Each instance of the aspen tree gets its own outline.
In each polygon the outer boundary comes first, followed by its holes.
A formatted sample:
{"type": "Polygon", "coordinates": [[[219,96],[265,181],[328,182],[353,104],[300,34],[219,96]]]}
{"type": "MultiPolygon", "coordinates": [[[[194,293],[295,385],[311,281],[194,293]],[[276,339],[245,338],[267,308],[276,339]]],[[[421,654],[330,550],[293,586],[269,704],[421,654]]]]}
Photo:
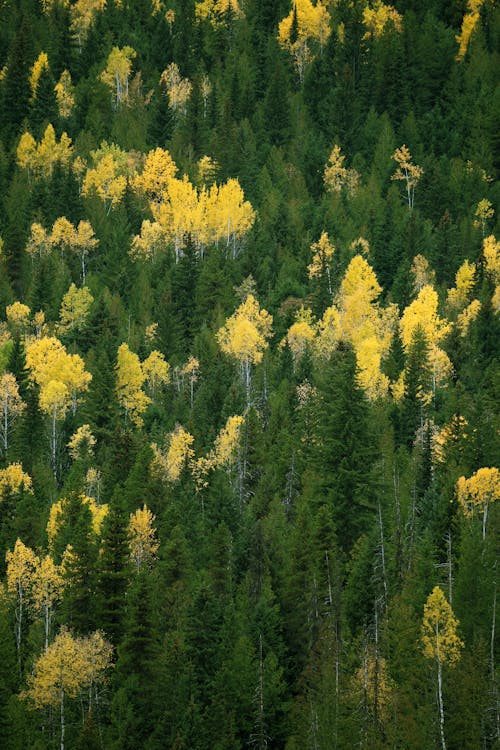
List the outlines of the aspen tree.
{"type": "Polygon", "coordinates": [[[490,468],[484,467],[477,470],[469,479],[461,475],[456,484],[457,499],[463,511],[466,516],[472,516],[476,508],[482,511],[482,536],[484,541],[486,534],[486,526],[489,506],[500,499],[500,473],[497,467],[490,468]]]}
{"type": "Polygon", "coordinates": [[[196,18],[200,20],[207,20],[216,28],[220,26],[229,15],[234,19],[242,18],[244,15],[240,5],[239,0],[201,0],[195,4],[195,10],[196,18]]]}
{"type": "Polygon", "coordinates": [[[491,203],[488,199],[481,199],[478,204],[474,215],[478,218],[478,222],[474,222],[475,227],[479,221],[482,229],[482,235],[484,240],[486,229],[486,223],[488,219],[493,219],[495,212],[491,203]]]}
{"type": "Polygon", "coordinates": [[[377,0],[372,7],[366,6],[363,11],[363,24],[367,30],[364,36],[365,39],[372,37],[379,37],[386,32],[388,26],[392,25],[395,31],[402,32],[402,18],[401,14],[397,12],[393,6],[384,4],[381,0],[377,0]]]}
{"type": "Polygon", "coordinates": [[[323,179],[327,191],[336,193],[340,193],[343,188],[351,195],[355,192],[359,183],[360,175],[356,170],[348,168],[344,166],[345,157],[341,152],[340,146],[335,144],[331,152],[327,163],[324,168],[323,179]]]}
{"type": "Polygon", "coordinates": [[[330,34],[330,15],[321,0],[317,0],[315,5],[309,0],[294,0],[290,13],[278,25],[278,39],[280,46],[288,50],[294,59],[299,75],[300,82],[302,83],[307,65],[314,58],[310,48],[318,47],[322,50],[330,34]]]}
{"type": "Polygon", "coordinates": [[[133,178],[132,183],[132,188],[152,202],[157,203],[163,200],[168,191],[169,179],[176,178],[177,168],[168,150],[157,148],[147,153],[142,171],[133,178]]]}
{"type": "Polygon", "coordinates": [[[31,312],[30,308],[26,305],[18,301],[17,301],[6,307],[6,315],[8,323],[14,327],[14,329],[21,329],[21,330],[27,326],[31,312]]]}
{"type": "Polygon", "coordinates": [[[93,449],[96,444],[96,440],[88,424],[84,424],[78,428],[71,438],[67,445],[70,454],[74,461],[93,455],[93,449]]]}
{"type": "Polygon", "coordinates": [[[307,267],[309,279],[325,276],[326,273],[327,278],[329,295],[332,295],[331,274],[330,266],[335,252],[335,247],[326,232],[322,232],[319,240],[311,245],[310,250],[313,255],[311,263],[307,267]]]}
{"type": "Polygon", "coordinates": [[[38,85],[40,77],[44,71],[49,71],[49,66],[48,57],[45,52],[41,52],[31,68],[29,81],[31,90],[32,99],[36,99],[37,93],[38,85]]]}
{"type": "Polygon", "coordinates": [[[156,530],[153,525],[155,518],[154,514],[144,504],[142,508],[137,509],[135,513],[130,514],[129,528],[130,548],[130,552],[132,560],[138,571],[143,565],[151,566],[156,557],[159,547],[159,543],[156,537],[156,530]]]}
{"type": "Polygon", "coordinates": [[[200,364],[197,358],[190,355],[187,362],[185,364],[180,370],[180,375],[182,379],[187,376],[190,392],[190,406],[193,407],[194,397],[194,387],[199,378],[200,370],[200,364]]]}
{"type": "Polygon", "coordinates": [[[62,119],[66,119],[70,117],[75,105],[74,89],[72,82],[71,75],[69,71],[65,69],[62,73],[54,88],[59,115],[62,119]]]}
{"type": "Polygon", "coordinates": [[[429,595],[425,604],[421,632],[423,651],[425,657],[435,661],[437,670],[438,700],[440,724],[440,734],[442,750],[446,750],[445,731],[445,721],[442,688],[442,671],[444,664],[453,667],[460,658],[460,652],[464,645],[457,634],[458,622],[440,587],[436,586],[429,595]]]}
{"type": "Polygon", "coordinates": [[[272,316],[265,310],[261,310],[258,301],[250,294],[246,299],[219,330],[216,337],[222,352],[235,359],[240,363],[242,377],[246,392],[247,409],[250,405],[251,379],[251,366],[260,363],[272,332],[272,316]]]}
{"type": "Polygon", "coordinates": [[[24,410],[26,406],[19,393],[19,388],[15,376],[11,373],[4,373],[0,378],[0,437],[5,453],[8,449],[8,440],[10,431],[14,422],[24,410]]]}
{"type": "Polygon", "coordinates": [[[62,299],[60,311],[60,321],[58,325],[58,330],[62,333],[74,331],[81,332],[85,325],[92,304],[94,299],[89,289],[85,286],[80,289],[78,289],[73,282],[70,287],[62,299]]]}
{"type": "Polygon", "coordinates": [[[21,644],[25,612],[30,602],[32,582],[39,562],[35,553],[18,538],[15,544],[13,551],[8,550],[6,554],[7,572],[7,590],[16,596],[16,608],[15,612],[16,620],[15,628],[16,642],[19,664],[19,668],[21,668],[21,644]]]}
{"type": "Polygon", "coordinates": [[[147,358],[142,362],[142,370],[145,377],[145,381],[150,392],[152,401],[154,402],[156,393],[158,389],[170,383],[171,378],[170,371],[170,365],[166,362],[162,353],[154,349],[147,358]]]}
{"type": "Polygon", "coordinates": [[[66,730],[65,703],[68,698],[77,698],[83,690],[88,690],[90,703],[98,684],[104,680],[105,672],[111,664],[112,648],[99,631],[95,632],[84,638],[75,637],[63,626],[59,633],[46,651],[36,660],[33,672],[28,678],[28,688],[22,695],[37,709],[50,707],[59,709],[60,725],[60,750],[65,750],[65,734],[66,730]]]}
{"type": "Polygon", "coordinates": [[[126,343],[123,343],[118,350],[116,370],[117,375],[116,390],[119,402],[125,412],[125,418],[130,418],[134,424],[138,427],[142,426],[143,422],[142,416],[151,402],[151,400],[144,392],[142,388],[146,379],[146,375],[143,370],[138,355],[131,351],[126,343]]]}
{"type": "Polygon", "coordinates": [[[464,15],[460,34],[454,37],[459,45],[459,50],[455,59],[458,61],[462,61],[465,57],[470,41],[471,37],[479,22],[480,18],[480,10],[484,0],[468,0],[467,5],[468,12],[464,15]]]}
{"type": "Polygon", "coordinates": [[[126,46],[121,49],[114,46],[108,57],[106,68],[101,75],[101,79],[105,83],[113,90],[116,102],[116,107],[123,103],[128,101],[129,93],[129,79],[132,68],[132,62],[135,58],[137,54],[133,48],[126,46]]]}
{"type": "Polygon", "coordinates": [[[412,157],[407,147],[403,144],[402,148],[397,148],[393,155],[393,158],[399,166],[397,170],[391,179],[405,182],[407,195],[408,207],[410,211],[414,208],[414,195],[415,189],[423,173],[423,169],[419,166],[412,163],[412,157]]]}
{"type": "Polygon", "coordinates": [[[293,358],[294,364],[304,355],[308,346],[312,345],[316,335],[316,328],[313,319],[311,310],[302,308],[296,314],[295,321],[289,329],[285,337],[280,344],[280,347],[286,343],[290,349],[293,358]]]}
{"type": "Polygon", "coordinates": [[[33,576],[31,594],[34,607],[40,611],[43,617],[44,622],[45,644],[45,651],[47,652],[49,645],[49,641],[55,604],[61,598],[64,586],[64,579],[62,575],[61,568],[54,563],[50,555],[47,555],[39,561],[33,576]]]}
{"type": "Polygon", "coordinates": [[[190,464],[194,456],[194,452],[192,445],[195,438],[178,423],[174,430],[165,438],[165,447],[161,450],[155,442],[152,445],[153,454],[152,469],[166,481],[173,482],[178,482],[185,467],[190,464]]]}
{"type": "Polygon", "coordinates": [[[189,79],[182,77],[180,73],[179,68],[176,63],[172,62],[162,73],[160,77],[160,84],[164,86],[168,96],[170,106],[173,111],[185,115],[187,111],[187,103],[191,94],[192,89],[192,85],[189,79]]]}

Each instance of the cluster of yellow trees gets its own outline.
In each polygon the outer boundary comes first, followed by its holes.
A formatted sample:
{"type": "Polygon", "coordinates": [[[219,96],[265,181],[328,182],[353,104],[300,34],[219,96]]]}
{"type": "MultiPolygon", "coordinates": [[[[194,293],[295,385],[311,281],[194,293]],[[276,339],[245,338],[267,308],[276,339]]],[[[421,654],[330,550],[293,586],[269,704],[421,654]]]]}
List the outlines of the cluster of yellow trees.
{"type": "Polygon", "coordinates": [[[189,467],[199,491],[207,486],[207,477],[212,470],[221,469],[229,472],[233,466],[240,442],[240,431],[245,419],[241,416],[237,415],[228,418],[225,425],[219,432],[215,439],[213,447],[206,455],[195,458],[195,452],[193,448],[194,437],[180,425],[165,437],[164,446],[160,447],[154,442],[152,446],[154,456],[152,466],[153,472],[166,482],[178,482],[185,467],[189,467]]]}
{"type": "MultiPolygon", "coordinates": [[[[176,177],[177,169],[168,151],[158,148],[146,155],[143,171],[133,180],[133,187],[147,199],[153,220],[144,220],[140,234],[133,238],[131,252],[133,257],[154,261],[157,253],[167,246],[173,246],[177,262],[187,241],[191,241],[202,257],[207,246],[223,244],[227,248],[231,248],[233,257],[237,254],[238,243],[252,227],[255,219],[255,213],[250,203],[245,200],[243,191],[237,179],[231,178],[221,185],[214,184],[208,187],[204,184],[198,188],[190,182],[186,175],[181,178],[176,177]]],[[[206,166],[206,158],[201,166],[200,173],[206,166]]]]}
{"type": "MultiPolygon", "coordinates": [[[[13,549],[7,551],[6,595],[15,600],[15,625],[17,649],[20,655],[24,623],[28,616],[42,619],[44,632],[44,648],[27,680],[27,689],[20,695],[35,709],[58,708],[61,725],[61,747],[64,747],[65,721],[64,714],[65,700],[85,696],[88,700],[87,711],[91,711],[93,702],[98,699],[98,689],[105,680],[107,671],[111,664],[113,648],[100,630],[83,637],[74,636],[64,625],[52,639],[54,613],[71,578],[71,566],[76,555],[69,544],[60,564],[56,564],[50,554],[40,557],[18,538],[13,549]]],[[[153,564],[159,546],[154,525],[155,517],[145,505],[130,514],[129,529],[130,557],[136,569],[153,564]]],[[[48,527],[49,546],[54,542],[67,501],[63,499],[52,506],[48,527]]],[[[98,506],[92,498],[82,496],[81,501],[90,505],[94,521],[93,529],[98,539],[103,521],[108,509],[106,505],[98,506]]]]}

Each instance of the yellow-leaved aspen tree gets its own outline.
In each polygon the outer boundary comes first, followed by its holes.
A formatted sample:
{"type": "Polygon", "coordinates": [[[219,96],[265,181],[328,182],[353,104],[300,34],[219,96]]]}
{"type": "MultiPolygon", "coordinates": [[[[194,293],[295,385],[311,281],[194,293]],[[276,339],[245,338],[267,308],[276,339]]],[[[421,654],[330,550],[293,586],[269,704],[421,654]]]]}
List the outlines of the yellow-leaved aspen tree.
{"type": "Polygon", "coordinates": [[[129,79],[132,68],[132,62],[137,54],[133,48],[126,46],[121,49],[114,46],[108,57],[106,68],[101,75],[101,80],[113,90],[117,108],[122,103],[128,101],[129,89],[129,79]]]}
{"type": "Polygon", "coordinates": [[[19,389],[15,376],[11,373],[4,373],[0,378],[0,414],[1,418],[0,425],[0,436],[4,451],[7,453],[9,433],[13,423],[26,407],[25,402],[20,398],[19,389]]]}
{"type": "Polygon", "coordinates": [[[65,733],[66,729],[65,708],[66,698],[77,698],[84,690],[88,690],[90,712],[92,697],[99,683],[104,680],[106,671],[111,662],[112,646],[104,639],[103,634],[98,631],[83,638],[74,637],[64,626],[59,633],[47,649],[35,662],[32,674],[28,678],[28,689],[20,695],[28,700],[37,709],[53,708],[59,710],[60,724],[60,750],[65,750],[65,733]]]}
{"type": "Polygon", "coordinates": [[[307,267],[309,279],[325,276],[326,273],[329,294],[332,295],[331,274],[330,268],[335,251],[335,247],[329,238],[328,233],[323,231],[318,241],[312,244],[310,250],[313,255],[311,263],[307,267]]]}
{"type": "Polygon", "coordinates": [[[404,143],[401,148],[397,148],[392,158],[398,163],[398,168],[391,179],[405,182],[409,210],[411,211],[414,206],[414,196],[415,188],[419,181],[423,173],[423,169],[419,166],[412,163],[412,157],[410,152],[404,143]]]}
{"type": "Polygon", "coordinates": [[[43,559],[40,560],[35,570],[32,581],[32,601],[35,608],[42,614],[44,622],[45,644],[45,651],[48,650],[51,627],[55,605],[61,598],[65,582],[62,574],[61,567],[54,563],[50,555],[46,555],[43,559]]]}
{"type": "Polygon", "coordinates": [[[144,503],[142,508],[137,509],[135,513],[130,513],[129,529],[130,551],[132,560],[138,571],[144,565],[151,566],[159,549],[159,544],[154,526],[155,516],[144,503]]]}
{"type": "Polygon", "coordinates": [[[71,75],[69,71],[65,69],[61,74],[59,80],[54,87],[59,116],[63,119],[69,118],[75,105],[74,87],[72,83],[71,75]]]}
{"type": "Polygon", "coordinates": [[[131,420],[137,427],[142,426],[143,422],[142,416],[151,402],[151,400],[142,390],[146,377],[140,362],[138,355],[131,351],[126,343],[122,343],[118,350],[116,370],[117,377],[116,390],[119,402],[124,410],[126,420],[129,416],[131,420]]]}
{"type": "Polygon", "coordinates": [[[461,475],[456,484],[457,499],[463,511],[466,516],[472,516],[476,508],[482,511],[482,536],[484,541],[486,534],[486,526],[489,506],[500,499],[500,471],[495,467],[492,468],[484,467],[478,470],[468,479],[461,475]]]}
{"type": "Polygon", "coordinates": [[[164,481],[175,482],[179,480],[186,465],[190,464],[193,458],[194,454],[192,447],[195,438],[178,423],[174,430],[166,437],[164,449],[160,449],[156,443],[152,444],[153,455],[152,468],[164,481]]]}
{"type": "Polygon", "coordinates": [[[445,723],[442,688],[442,671],[444,664],[452,667],[458,662],[463,644],[457,634],[458,622],[440,587],[436,586],[429,595],[424,607],[424,611],[421,632],[422,643],[424,656],[435,661],[437,673],[438,701],[439,708],[440,732],[442,750],[446,750],[445,731],[445,723]]]}
{"type": "Polygon", "coordinates": [[[9,324],[16,332],[18,331],[22,332],[28,324],[31,311],[30,307],[18,301],[16,301],[6,307],[6,316],[9,324]]]}
{"type": "Polygon", "coordinates": [[[260,308],[258,301],[250,294],[246,299],[219,330],[216,337],[222,351],[239,362],[246,395],[247,408],[250,408],[251,382],[251,366],[262,362],[263,353],[268,346],[268,341],[272,333],[272,316],[265,310],[260,308]]]}
{"type": "Polygon", "coordinates": [[[194,397],[194,387],[199,378],[200,366],[198,359],[190,355],[187,362],[185,364],[180,370],[180,374],[181,378],[187,377],[190,389],[190,406],[193,407],[194,397]]]}
{"type": "Polygon", "coordinates": [[[297,312],[295,316],[295,321],[288,330],[286,336],[280,343],[280,348],[287,344],[292,354],[294,367],[306,351],[308,346],[312,345],[316,336],[317,328],[314,322],[311,309],[302,307],[297,312]]]}
{"type": "Polygon", "coordinates": [[[21,645],[25,611],[30,602],[31,590],[33,579],[39,563],[38,556],[18,538],[15,544],[13,551],[8,550],[6,554],[7,574],[7,590],[16,596],[15,616],[16,620],[15,627],[15,633],[19,667],[21,670],[21,645]]]}
{"type": "Polygon", "coordinates": [[[165,359],[162,353],[157,350],[153,350],[147,358],[142,362],[142,369],[147,387],[152,401],[154,404],[156,392],[163,386],[167,385],[171,380],[170,365],[165,359]]]}
{"type": "Polygon", "coordinates": [[[60,321],[58,325],[58,329],[61,333],[65,333],[73,331],[81,332],[84,327],[92,304],[94,299],[89,289],[85,286],[80,289],[78,289],[73,282],[66,293],[63,297],[60,310],[60,321]]]}

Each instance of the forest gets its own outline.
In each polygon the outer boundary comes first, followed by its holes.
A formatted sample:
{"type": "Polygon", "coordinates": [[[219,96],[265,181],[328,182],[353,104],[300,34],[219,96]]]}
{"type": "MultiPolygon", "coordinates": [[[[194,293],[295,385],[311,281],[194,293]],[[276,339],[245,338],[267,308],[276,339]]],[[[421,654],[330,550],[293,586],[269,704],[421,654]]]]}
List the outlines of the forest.
{"type": "Polygon", "coordinates": [[[0,748],[8,750],[496,750],[500,745],[497,576],[500,492],[500,246],[499,235],[500,6],[489,0],[284,0],[0,0],[0,748]]]}

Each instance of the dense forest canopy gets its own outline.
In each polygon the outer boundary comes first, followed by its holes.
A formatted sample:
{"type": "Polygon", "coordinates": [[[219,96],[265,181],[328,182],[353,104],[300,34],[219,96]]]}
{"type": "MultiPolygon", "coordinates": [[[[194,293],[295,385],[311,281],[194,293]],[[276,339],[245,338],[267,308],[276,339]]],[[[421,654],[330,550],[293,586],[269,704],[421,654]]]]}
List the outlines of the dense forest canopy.
{"type": "Polygon", "coordinates": [[[491,0],[244,0],[0,0],[0,746],[6,750],[265,750],[494,750],[500,741],[497,635],[500,285],[498,154],[500,11],[491,0]]]}

